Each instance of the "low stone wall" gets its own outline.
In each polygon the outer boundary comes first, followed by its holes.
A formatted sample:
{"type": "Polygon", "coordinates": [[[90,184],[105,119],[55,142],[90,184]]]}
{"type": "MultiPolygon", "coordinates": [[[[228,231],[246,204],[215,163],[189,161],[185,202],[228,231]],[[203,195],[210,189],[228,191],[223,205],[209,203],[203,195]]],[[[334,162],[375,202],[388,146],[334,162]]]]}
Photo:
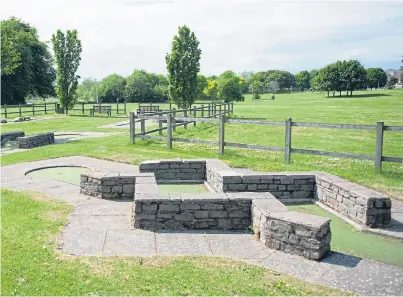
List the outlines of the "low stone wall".
{"type": "Polygon", "coordinates": [[[54,133],[42,133],[44,134],[39,134],[22,137],[18,137],[18,144],[19,148],[26,149],[42,146],[52,144],[56,143],[55,142],[54,133]]]}
{"type": "Polygon", "coordinates": [[[206,178],[206,160],[184,160],[176,159],[174,160],[168,160],[146,161],[141,163],[139,167],[141,173],[154,173],[155,177],[158,182],[164,182],[187,181],[204,181],[206,178]]]}
{"type": "Polygon", "coordinates": [[[353,183],[333,175],[325,173],[317,173],[316,176],[317,198],[319,202],[332,209],[351,220],[359,224],[373,228],[389,226],[391,219],[391,202],[390,198],[382,194],[359,185],[353,183]]]}
{"type": "Polygon", "coordinates": [[[94,171],[86,173],[81,173],[80,189],[80,193],[87,195],[104,199],[133,199],[134,197],[136,179],[137,173],[130,174],[130,173],[121,174],[115,173],[109,173],[94,171]]]}
{"type": "Polygon", "coordinates": [[[22,131],[17,131],[19,132],[12,132],[2,133],[1,136],[1,141],[8,139],[10,141],[15,141],[20,137],[24,137],[25,135],[26,134],[22,131]]]}
{"type": "Polygon", "coordinates": [[[271,205],[271,201],[265,200],[253,200],[252,205],[252,215],[254,228],[254,232],[262,243],[271,248],[282,250],[288,253],[300,255],[309,259],[318,260],[322,259],[330,250],[331,233],[330,228],[330,219],[314,215],[306,214],[293,211],[288,211],[280,206],[275,206],[271,205]]]}

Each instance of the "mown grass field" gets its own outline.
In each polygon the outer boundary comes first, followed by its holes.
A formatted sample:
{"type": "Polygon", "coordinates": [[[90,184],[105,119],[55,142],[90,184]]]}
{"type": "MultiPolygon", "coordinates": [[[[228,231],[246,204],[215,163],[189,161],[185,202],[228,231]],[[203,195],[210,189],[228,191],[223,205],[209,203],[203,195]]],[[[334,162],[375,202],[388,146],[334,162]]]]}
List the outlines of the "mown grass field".
{"type": "Polygon", "coordinates": [[[241,295],[253,296],[270,295],[279,296],[292,295],[344,295],[340,291],[312,284],[259,267],[228,259],[211,257],[162,257],[140,258],[128,257],[124,258],[82,257],[66,257],[58,254],[55,249],[55,240],[73,207],[64,203],[47,198],[37,193],[25,193],[2,190],[1,221],[2,225],[1,242],[1,259],[2,263],[1,276],[1,296],[21,295],[66,296],[105,295],[116,296],[121,295],[164,296],[180,295],[207,296],[241,295]]]}
{"type": "MultiPolygon", "coordinates": [[[[55,119],[4,125],[0,126],[3,132],[22,130],[29,134],[52,131],[115,131],[117,135],[102,139],[89,139],[61,145],[38,148],[25,152],[2,156],[2,165],[27,161],[71,155],[84,155],[137,164],[144,160],[155,158],[217,158],[217,147],[182,143],[174,143],[174,150],[168,151],[165,143],[139,140],[134,145],[130,145],[128,131],[121,129],[99,129],[101,125],[120,121],[124,118],[116,118],[80,116],[59,116],[55,119]]],[[[252,101],[248,94],[245,101],[235,103],[234,116],[238,118],[264,119],[278,121],[291,117],[294,121],[328,123],[367,124],[375,125],[376,121],[383,120],[388,125],[403,125],[403,90],[357,92],[353,97],[334,97],[326,98],[322,93],[310,93],[280,94],[276,96],[276,100],[267,100],[270,95],[265,95],[262,100],[252,101]]],[[[373,161],[292,154],[292,164],[284,164],[284,157],[282,153],[226,148],[226,153],[219,158],[233,167],[248,167],[257,171],[326,171],[385,193],[399,199],[403,199],[403,168],[402,164],[384,162],[382,174],[375,174],[373,161]]],[[[293,127],[292,140],[292,147],[350,153],[375,155],[375,131],[308,128],[293,127]]],[[[253,125],[228,125],[226,127],[226,141],[271,146],[284,147],[284,127],[253,125]]],[[[179,137],[218,140],[218,126],[208,124],[188,125],[188,129],[178,128],[175,135],[179,137]]],[[[385,131],[384,148],[384,156],[403,157],[403,132],[385,131]]],[[[130,104],[128,110],[135,110],[138,104],[130,104]]]]}

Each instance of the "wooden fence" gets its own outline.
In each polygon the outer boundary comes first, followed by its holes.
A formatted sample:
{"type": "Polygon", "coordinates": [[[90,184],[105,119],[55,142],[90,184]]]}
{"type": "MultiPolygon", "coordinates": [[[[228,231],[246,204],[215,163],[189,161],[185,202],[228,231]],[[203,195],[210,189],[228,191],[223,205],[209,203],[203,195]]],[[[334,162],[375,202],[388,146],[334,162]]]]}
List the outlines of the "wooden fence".
{"type": "Polygon", "coordinates": [[[87,103],[76,103],[76,105],[71,109],[69,111],[81,112],[83,114],[90,114],[90,110],[92,110],[94,105],[102,105],[100,106],[106,105],[111,106],[111,108],[112,112],[116,112],[116,114],[126,114],[127,112],[126,102],[122,102],[124,103],[99,103],[101,104],[95,103],[91,103],[93,104],[87,103]],[[116,106],[116,108],[112,107],[116,106]]]}
{"type": "Polygon", "coordinates": [[[346,158],[366,160],[374,161],[375,169],[379,173],[382,168],[382,162],[386,162],[403,163],[403,158],[387,156],[383,156],[383,141],[384,131],[388,131],[403,132],[403,126],[387,126],[381,121],[374,125],[331,124],[299,122],[293,122],[291,118],[287,118],[284,122],[269,121],[263,120],[253,120],[231,119],[225,115],[233,113],[233,106],[224,104],[225,108],[220,111],[212,114],[210,104],[206,110],[210,110],[207,117],[203,117],[205,107],[196,108],[201,117],[196,117],[196,111],[193,112],[193,117],[187,117],[187,111],[180,110],[171,112],[160,113],[158,116],[153,115],[137,116],[133,113],[130,113],[130,139],[131,143],[135,143],[136,138],[166,141],[168,149],[172,149],[172,142],[182,142],[212,145],[218,145],[218,153],[223,155],[225,147],[245,148],[246,149],[284,152],[284,162],[288,164],[291,160],[291,154],[295,153],[346,158]],[[300,127],[323,128],[340,129],[371,130],[376,131],[375,156],[368,155],[333,152],[318,150],[292,148],[292,127],[300,127]],[[284,147],[273,147],[260,145],[226,142],[225,139],[225,123],[234,124],[251,124],[260,125],[285,126],[285,143],[284,147]],[[176,127],[181,125],[185,126],[189,123],[196,125],[196,122],[211,122],[219,125],[218,141],[178,138],[173,136],[176,127]],[[159,122],[159,128],[148,131],[145,131],[145,120],[155,120],[159,122]],[[135,128],[136,122],[141,122],[141,129],[140,133],[135,134],[135,128]],[[161,136],[163,130],[167,130],[167,137],[161,136]],[[183,112],[184,116],[178,116],[177,112],[183,112]],[[159,132],[159,136],[147,134],[159,132]],[[162,127],[163,120],[167,123],[166,127],[162,127]]]}
{"type": "Polygon", "coordinates": [[[5,117],[6,119],[10,115],[19,115],[21,118],[23,114],[31,114],[33,115],[44,112],[46,114],[49,112],[55,112],[56,110],[56,104],[58,103],[46,103],[42,104],[29,104],[7,105],[2,105],[1,108],[1,115],[5,117]]]}

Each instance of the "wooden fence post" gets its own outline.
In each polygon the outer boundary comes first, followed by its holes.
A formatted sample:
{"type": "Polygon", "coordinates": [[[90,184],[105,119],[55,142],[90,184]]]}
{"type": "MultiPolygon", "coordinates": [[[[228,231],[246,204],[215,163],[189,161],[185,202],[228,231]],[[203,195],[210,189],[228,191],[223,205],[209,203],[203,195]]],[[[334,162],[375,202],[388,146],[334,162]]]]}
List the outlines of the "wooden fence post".
{"type": "Polygon", "coordinates": [[[223,107],[224,111],[223,110],[224,115],[226,115],[227,111],[226,112],[227,103],[224,103],[223,107]]]}
{"type": "MultiPolygon", "coordinates": [[[[162,121],[160,118],[159,123],[159,127],[160,131],[159,129],[159,135],[162,135],[162,121]]],[[[163,117],[161,116],[163,115],[160,109],[159,116],[159,117],[163,117]]]]}
{"type": "Polygon", "coordinates": [[[131,144],[134,144],[135,142],[135,114],[134,112],[130,112],[130,140],[131,144]]]}
{"type": "MultiPolygon", "coordinates": [[[[196,106],[194,106],[193,111],[193,117],[196,118],[196,113],[197,111],[196,106]]],[[[194,121],[193,124],[193,126],[196,126],[196,121],[194,121]]]]}
{"type": "Polygon", "coordinates": [[[84,108],[84,103],[82,101],[81,105],[82,103],[82,114],[84,114],[85,113],[84,108]]]}
{"type": "Polygon", "coordinates": [[[209,102],[208,107],[208,116],[210,119],[211,113],[211,105],[209,102]]]}
{"type": "Polygon", "coordinates": [[[21,104],[19,102],[19,114],[21,118],[22,115],[21,104]]]}
{"type": "Polygon", "coordinates": [[[172,109],[171,106],[172,108],[172,103],[170,101],[169,105],[169,109],[172,110],[172,109]]]}
{"type": "Polygon", "coordinates": [[[176,131],[176,118],[175,120],[176,114],[176,108],[173,108],[173,113],[172,111],[173,119],[173,131],[176,131]]]}
{"type": "Polygon", "coordinates": [[[7,107],[5,103],[4,105],[4,110],[5,118],[7,118],[7,107]]]}
{"type": "MultiPolygon", "coordinates": [[[[184,117],[187,117],[187,110],[184,110],[184,117]]],[[[187,129],[187,121],[185,120],[184,128],[187,129]]]]}
{"type": "Polygon", "coordinates": [[[145,135],[145,119],[141,119],[141,131],[142,135],[145,135]]]}
{"type": "Polygon", "coordinates": [[[376,148],[375,165],[375,169],[378,173],[382,171],[382,160],[383,146],[384,122],[382,121],[378,121],[376,127],[376,148]]]}
{"type": "Polygon", "coordinates": [[[168,149],[172,149],[172,114],[168,114],[167,117],[167,145],[168,149]]]}
{"type": "Polygon", "coordinates": [[[118,100],[116,104],[117,108],[117,114],[119,114],[119,104],[118,100]]]}
{"type": "Polygon", "coordinates": [[[231,102],[231,114],[233,114],[233,108],[234,104],[235,103],[231,102]]]}
{"type": "Polygon", "coordinates": [[[204,105],[201,105],[201,118],[204,118],[204,105]]]}
{"type": "Polygon", "coordinates": [[[35,114],[35,104],[32,104],[32,112],[34,116],[35,114]]]}
{"type": "Polygon", "coordinates": [[[219,115],[223,114],[222,113],[222,103],[220,103],[219,106],[219,115]]]}
{"type": "Polygon", "coordinates": [[[57,112],[57,104],[55,101],[54,106],[54,110],[56,114],[57,112]]]}
{"type": "Polygon", "coordinates": [[[46,102],[45,100],[44,109],[46,115],[47,113],[46,102]]]}
{"type": "Polygon", "coordinates": [[[290,163],[291,155],[291,126],[292,120],[291,118],[287,118],[285,122],[285,151],[284,149],[285,156],[284,154],[285,159],[285,163],[290,163]]]}
{"type": "Polygon", "coordinates": [[[125,99],[124,101],[124,114],[126,114],[126,110],[127,112],[126,107],[127,102],[125,99]]]}
{"type": "Polygon", "coordinates": [[[224,145],[225,125],[225,115],[220,115],[219,126],[219,152],[218,150],[219,155],[225,154],[224,153],[224,145]]]}

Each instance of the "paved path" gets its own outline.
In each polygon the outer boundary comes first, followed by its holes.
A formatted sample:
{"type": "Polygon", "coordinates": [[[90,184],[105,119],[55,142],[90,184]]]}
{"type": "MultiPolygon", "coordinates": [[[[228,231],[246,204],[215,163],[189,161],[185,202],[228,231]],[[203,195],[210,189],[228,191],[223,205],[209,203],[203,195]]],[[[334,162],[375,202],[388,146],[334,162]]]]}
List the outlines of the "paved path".
{"type": "Polygon", "coordinates": [[[78,194],[79,190],[78,186],[59,181],[37,180],[26,177],[25,172],[38,167],[67,165],[78,166],[87,166],[117,172],[138,171],[137,166],[77,156],[3,166],[1,177],[2,186],[16,190],[35,190],[68,202],[76,206],[70,218],[70,222],[65,227],[59,239],[59,248],[63,253],[75,255],[108,256],[118,255],[135,256],[160,256],[202,255],[230,257],[299,277],[304,280],[365,295],[403,295],[403,269],[397,267],[337,253],[332,253],[321,262],[311,261],[301,257],[266,248],[249,233],[225,232],[153,232],[131,228],[131,213],[132,201],[111,201],[98,199],[78,194]]]}

